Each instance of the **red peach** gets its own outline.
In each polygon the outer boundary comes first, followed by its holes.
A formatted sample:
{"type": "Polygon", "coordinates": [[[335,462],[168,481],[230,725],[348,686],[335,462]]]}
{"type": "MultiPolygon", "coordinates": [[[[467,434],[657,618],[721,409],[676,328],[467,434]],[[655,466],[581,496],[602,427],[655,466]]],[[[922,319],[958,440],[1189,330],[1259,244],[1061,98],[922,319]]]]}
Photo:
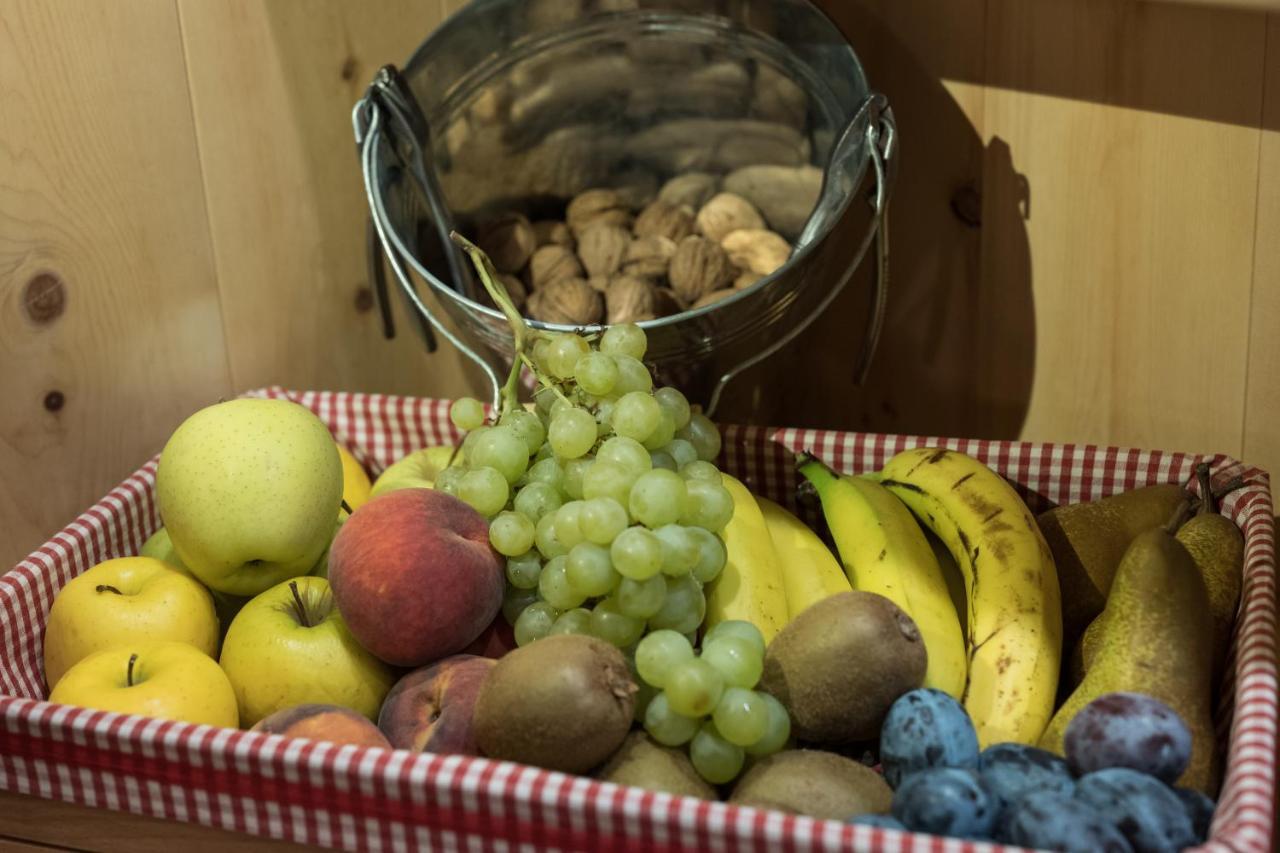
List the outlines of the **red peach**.
{"type": "Polygon", "coordinates": [[[390,664],[409,667],[420,666],[461,651],[478,638],[499,612],[504,588],[504,562],[489,544],[487,520],[462,500],[432,489],[406,489],[386,493],[366,503],[342,525],[331,546],[328,575],[334,599],[352,634],[363,647],[390,664]]]}
{"type": "Polygon", "coordinates": [[[490,658],[464,654],[453,656],[408,673],[389,692],[381,708],[378,725],[393,747],[439,754],[479,754],[472,728],[473,711],[480,688],[496,661],[490,658]]]}
{"type": "Polygon", "coordinates": [[[463,650],[462,654],[478,655],[496,660],[517,647],[512,627],[500,613],[476,640],[463,650]]]}
{"type": "Polygon", "coordinates": [[[391,749],[391,745],[379,729],[361,714],[341,706],[321,704],[301,704],[280,710],[260,720],[249,730],[270,734],[277,734],[343,744],[391,749]]]}

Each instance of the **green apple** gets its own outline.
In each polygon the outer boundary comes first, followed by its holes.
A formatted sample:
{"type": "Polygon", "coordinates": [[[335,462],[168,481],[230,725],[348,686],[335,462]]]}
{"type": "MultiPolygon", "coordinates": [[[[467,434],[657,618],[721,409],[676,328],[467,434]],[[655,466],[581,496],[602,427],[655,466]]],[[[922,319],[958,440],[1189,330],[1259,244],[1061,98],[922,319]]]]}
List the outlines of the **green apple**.
{"type": "Polygon", "coordinates": [[[209,657],[216,655],[219,629],[214,603],[208,591],[191,576],[161,560],[142,556],[113,559],[100,563],[67,583],[58,593],[49,612],[44,639],[45,678],[53,688],[70,668],[90,654],[123,643],[168,640],[187,643],[209,657]]]}
{"type": "Polygon", "coordinates": [[[305,407],[285,400],[244,398],[220,403],[196,412],[175,431],[161,453],[156,486],[160,512],[174,548],[184,565],[209,588],[232,595],[252,596],[287,579],[310,571],[330,542],[343,491],[343,468],[337,449],[326,426],[305,407]]]}
{"type": "Polygon", "coordinates": [[[358,645],[334,603],[327,579],[306,575],[281,583],[253,598],[237,615],[225,637],[220,662],[236,693],[242,723],[249,727],[276,711],[300,704],[314,703],[344,706],[376,721],[380,706],[395,678],[389,666],[358,645]]]}
{"type": "Polygon", "coordinates": [[[448,467],[456,449],[450,446],[431,446],[411,453],[394,463],[382,472],[373,485],[370,496],[375,497],[388,492],[408,488],[433,488],[435,478],[444,468],[448,467]]]}
{"type": "Polygon", "coordinates": [[[233,728],[239,725],[236,697],[227,677],[212,658],[188,644],[170,641],[152,641],[116,645],[88,656],[67,671],[52,691],[49,701],[103,710],[233,728]]]}
{"type": "MultiPolygon", "coordinates": [[[[173,547],[171,539],[166,528],[162,526],[145,542],[140,551],[140,556],[154,557],[167,563],[194,578],[194,574],[185,566],[173,547]]],[[[220,629],[219,639],[224,635],[234,617],[250,597],[229,595],[215,590],[207,590],[212,598],[220,629]]],[[[327,559],[328,549],[319,561],[327,567],[327,559]]]]}

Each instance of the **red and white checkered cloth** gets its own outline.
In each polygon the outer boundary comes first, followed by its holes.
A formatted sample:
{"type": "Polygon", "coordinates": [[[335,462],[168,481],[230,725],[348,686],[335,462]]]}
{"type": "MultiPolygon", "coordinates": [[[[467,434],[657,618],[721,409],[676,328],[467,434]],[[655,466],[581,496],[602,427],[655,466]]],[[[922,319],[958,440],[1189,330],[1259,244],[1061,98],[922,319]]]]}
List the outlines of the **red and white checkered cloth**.
{"type": "MultiPolygon", "coordinates": [[[[153,495],[154,459],[0,579],[0,789],[323,846],[372,851],[429,848],[480,850],[537,849],[805,850],[994,851],[1000,847],[853,826],[660,794],[484,759],[353,747],[87,710],[44,702],[41,639],[52,598],[69,579],[107,558],[134,554],[160,523],[153,495]]],[[[1214,456],[1215,479],[1241,474],[1249,485],[1228,497],[1222,510],[1243,528],[1246,538],[1243,600],[1218,724],[1229,750],[1227,774],[1207,851],[1271,851],[1277,739],[1276,572],[1271,498],[1266,473],[1214,456]]],[[[1010,479],[1035,511],[1060,502],[1092,499],[1149,483],[1190,481],[1199,457],[1186,454],[1074,446],[727,427],[722,464],[760,493],[793,505],[795,480],[791,451],[807,449],[844,472],[875,470],[898,450],[922,444],[947,446],[976,456],[1010,479]]],[[[294,393],[275,388],[253,393],[294,399],[315,411],[359,460],[376,472],[415,448],[456,440],[445,402],[360,394],[294,393]]]]}

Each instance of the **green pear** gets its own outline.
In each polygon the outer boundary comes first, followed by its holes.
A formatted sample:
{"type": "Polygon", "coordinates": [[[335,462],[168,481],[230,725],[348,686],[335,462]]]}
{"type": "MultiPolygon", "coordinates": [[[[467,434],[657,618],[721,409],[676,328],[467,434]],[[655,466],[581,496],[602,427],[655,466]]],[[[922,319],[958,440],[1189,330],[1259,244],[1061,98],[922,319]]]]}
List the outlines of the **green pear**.
{"type": "Polygon", "coordinates": [[[213,590],[236,596],[253,596],[288,579],[306,574],[313,568],[331,541],[343,490],[343,470],[338,451],[326,426],[309,409],[285,400],[245,398],[219,403],[193,414],[172,434],[161,455],[155,483],[160,512],[178,558],[195,576],[213,590]]]}

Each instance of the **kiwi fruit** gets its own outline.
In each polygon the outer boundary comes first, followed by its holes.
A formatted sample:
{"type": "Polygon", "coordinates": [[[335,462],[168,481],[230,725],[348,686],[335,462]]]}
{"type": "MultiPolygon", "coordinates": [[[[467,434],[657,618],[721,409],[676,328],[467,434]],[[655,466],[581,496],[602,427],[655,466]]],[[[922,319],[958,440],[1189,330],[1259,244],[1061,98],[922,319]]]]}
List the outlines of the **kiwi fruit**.
{"type": "Polygon", "coordinates": [[[657,743],[641,730],[627,736],[622,745],[596,774],[598,780],[674,794],[712,800],[718,799],[716,791],[698,775],[690,760],[683,750],[666,747],[657,743]]]}
{"type": "Polygon", "coordinates": [[[631,728],[637,689],[621,651],[605,641],[584,635],[558,635],[541,639],[505,654],[492,669],[477,695],[473,724],[477,745],[489,757],[525,763],[549,769],[581,774],[604,762],[620,745],[631,728]]]}
{"type": "Polygon", "coordinates": [[[760,688],[777,698],[790,711],[793,733],[798,740],[821,745],[840,745],[876,739],[889,708],[899,696],[922,685],[928,661],[924,643],[914,620],[889,599],[870,592],[853,591],[840,593],[813,604],[785,626],[767,647],[760,688]]]}
{"type": "Polygon", "coordinates": [[[882,777],[870,768],[844,756],[818,750],[784,750],[759,760],[743,775],[733,789],[729,802],[740,805],[779,810],[820,819],[842,820],[857,814],[883,814],[889,812],[894,794],[882,777]]]}

